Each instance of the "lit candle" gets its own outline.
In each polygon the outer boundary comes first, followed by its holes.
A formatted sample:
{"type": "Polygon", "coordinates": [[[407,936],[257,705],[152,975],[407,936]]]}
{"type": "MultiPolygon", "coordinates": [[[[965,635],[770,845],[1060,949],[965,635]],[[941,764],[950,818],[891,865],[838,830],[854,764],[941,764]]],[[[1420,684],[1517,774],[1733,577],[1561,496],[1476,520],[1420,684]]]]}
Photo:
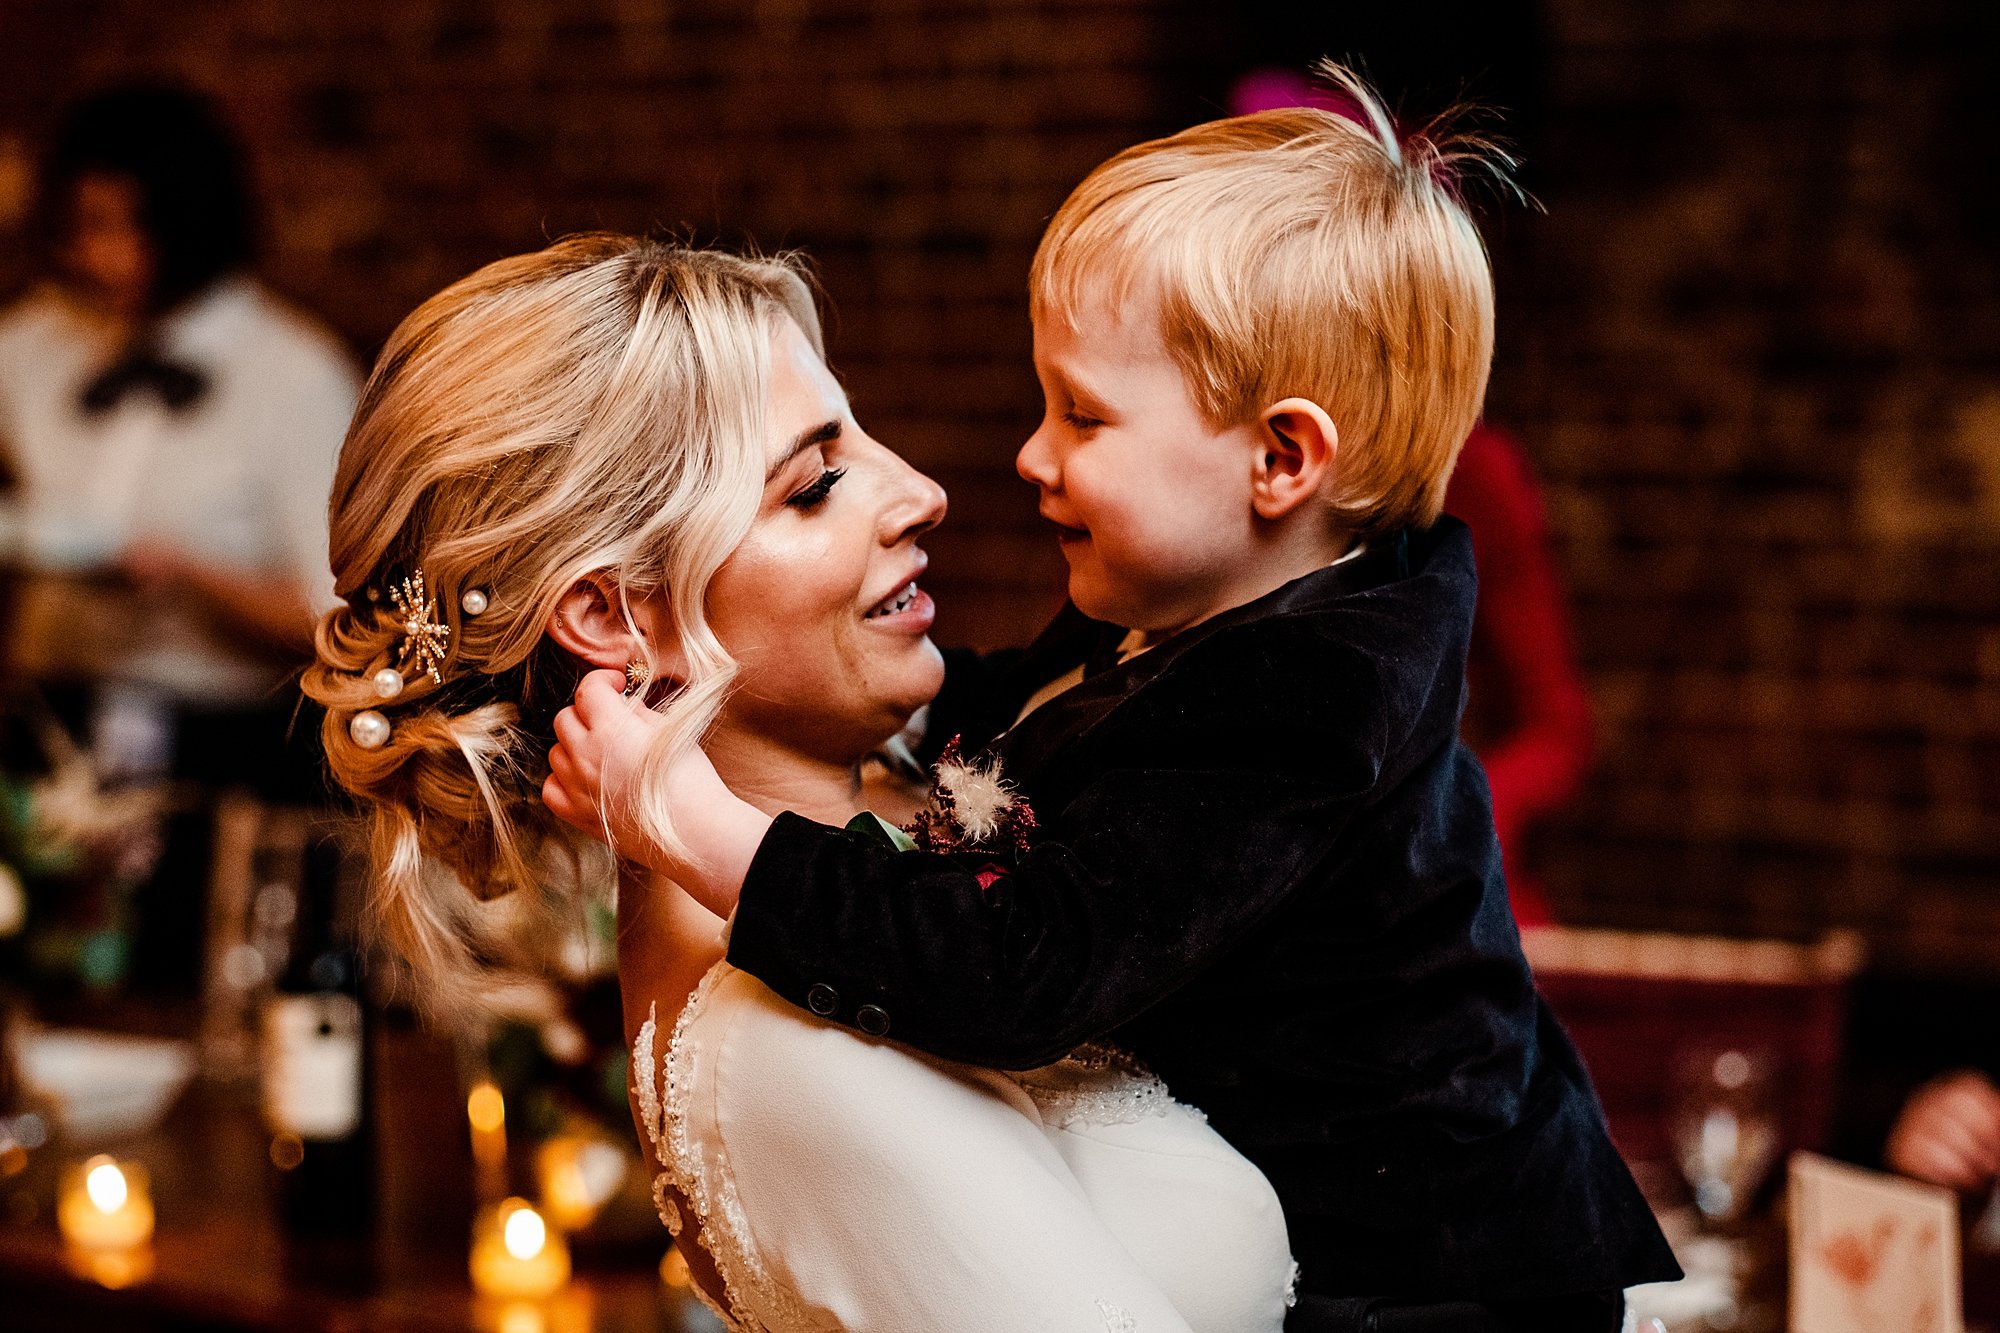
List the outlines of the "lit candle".
{"type": "Polygon", "coordinates": [[[480,1080],[468,1094],[467,1110],[480,1199],[485,1200],[496,1199],[506,1193],[507,1157],[504,1098],[497,1086],[489,1080],[480,1080]]]}
{"type": "Polygon", "coordinates": [[[58,1202],[58,1222],[63,1235],[72,1245],[91,1250],[125,1250],[146,1244],[153,1234],[155,1218],[146,1171],[136,1163],[121,1163],[100,1154],[67,1171],[58,1202]]]}
{"type": "Polygon", "coordinates": [[[476,1226],[470,1258],[470,1270],[474,1288],[482,1295],[505,1298],[536,1299],[551,1295],[566,1285],[571,1274],[568,1247],[560,1234],[551,1230],[539,1213],[524,1200],[511,1197],[483,1215],[476,1226]]]}

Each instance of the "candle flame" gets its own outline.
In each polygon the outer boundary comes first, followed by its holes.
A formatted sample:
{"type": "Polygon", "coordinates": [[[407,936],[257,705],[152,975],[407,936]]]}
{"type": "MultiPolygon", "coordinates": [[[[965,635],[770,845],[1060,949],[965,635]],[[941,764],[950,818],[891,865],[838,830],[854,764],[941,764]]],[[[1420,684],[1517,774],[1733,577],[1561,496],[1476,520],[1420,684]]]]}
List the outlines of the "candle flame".
{"type": "Polygon", "coordinates": [[[504,1099],[499,1089],[491,1082],[481,1082],[472,1089],[468,1097],[467,1112],[472,1128],[481,1134],[491,1134],[504,1128],[505,1116],[504,1099]]]}
{"type": "Polygon", "coordinates": [[[126,1204],[129,1192],[124,1174],[114,1162],[104,1161],[88,1168],[84,1187],[92,1203],[100,1211],[107,1214],[116,1212],[126,1204]]]}
{"type": "Polygon", "coordinates": [[[531,1259],[541,1252],[546,1241],[546,1225],[533,1208],[524,1204],[514,1210],[507,1216],[503,1225],[503,1241],[508,1252],[517,1259],[524,1260],[531,1259]]]}

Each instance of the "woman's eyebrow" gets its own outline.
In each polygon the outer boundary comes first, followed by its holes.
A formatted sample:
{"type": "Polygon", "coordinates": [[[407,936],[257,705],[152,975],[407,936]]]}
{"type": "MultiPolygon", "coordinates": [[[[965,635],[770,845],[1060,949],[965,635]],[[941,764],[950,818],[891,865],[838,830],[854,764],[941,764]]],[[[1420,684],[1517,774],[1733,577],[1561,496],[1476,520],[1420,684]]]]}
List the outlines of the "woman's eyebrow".
{"type": "Polygon", "coordinates": [[[778,475],[799,455],[809,449],[836,441],[842,433],[843,425],[839,419],[832,419],[803,430],[778,458],[772,462],[767,471],[767,483],[778,475]]]}

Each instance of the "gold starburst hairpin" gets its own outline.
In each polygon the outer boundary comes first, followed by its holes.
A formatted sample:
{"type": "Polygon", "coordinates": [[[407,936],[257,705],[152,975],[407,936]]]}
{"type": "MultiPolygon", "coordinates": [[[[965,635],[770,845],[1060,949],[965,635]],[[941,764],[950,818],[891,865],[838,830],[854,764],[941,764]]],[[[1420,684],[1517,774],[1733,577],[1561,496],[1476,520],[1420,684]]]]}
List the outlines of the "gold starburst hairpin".
{"type": "Polygon", "coordinates": [[[420,568],[389,590],[405,635],[400,664],[406,668],[413,662],[437,684],[442,684],[441,668],[449,645],[450,629],[436,615],[436,603],[427,590],[424,576],[420,568]]]}

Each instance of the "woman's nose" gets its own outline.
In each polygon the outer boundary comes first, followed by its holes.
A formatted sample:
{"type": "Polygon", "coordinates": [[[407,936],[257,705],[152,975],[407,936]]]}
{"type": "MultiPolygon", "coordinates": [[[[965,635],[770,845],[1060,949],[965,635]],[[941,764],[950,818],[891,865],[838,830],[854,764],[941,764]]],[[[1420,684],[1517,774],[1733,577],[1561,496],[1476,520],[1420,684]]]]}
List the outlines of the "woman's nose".
{"type": "Polygon", "coordinates": [[[942,521],[948,509],[948,499],[945,491],[935,480],[892,453],[895,463],[895,498],[885,511],[884,536],[890,544],[915,538],[942,521]]]}

